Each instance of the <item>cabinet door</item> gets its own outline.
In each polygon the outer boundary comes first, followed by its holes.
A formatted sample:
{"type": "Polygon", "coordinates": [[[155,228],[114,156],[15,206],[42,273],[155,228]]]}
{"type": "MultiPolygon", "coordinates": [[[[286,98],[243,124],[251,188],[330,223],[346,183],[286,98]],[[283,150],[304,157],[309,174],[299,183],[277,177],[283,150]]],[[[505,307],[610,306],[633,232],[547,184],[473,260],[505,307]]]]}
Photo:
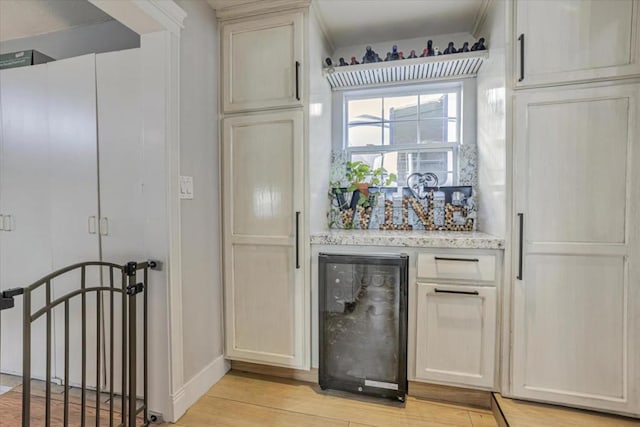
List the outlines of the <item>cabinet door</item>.
{"type": "Polygon", "coordinates": [[[291,13],[277,16],[258,18],[253,20],[224,24],[222,29],[223,91],[223,104],[224,112],[246,111],[274,107],[281,107],[301,105],[302,89],[302,29],[303,17],[302,13],[291,13]]]}
{"type": "MultiPolygon", "coordinates": [[[[51,202],[51,229],[53,264],[55,270],[80,262],[100,260],[99,236],[89,225],[90,217],[98,218],[98,173],[95,68],[95,54],[47,63],[47,75],[48,135],[50,146],[50,179],[49,195],[51,202]]],[[[84,296],[85,309],[81,308],[82,297],[75,297],[69,302],[70,336],[70,383],[78,386],[82,381],[82,360],[80,350],[84,341],[86,349],[86,385],[96,387],[96,332],[99,322],[96,318],[97,304],[96,293],[84,296]],[[83,318],[86,319],[86,338],[82,332],[83,318]]],[[[64,371],[64,307],[60,305],[56,312],[56,354],[57,374],[61,376],[64,371]]],[[[80,272],[76,274],[63,276],[52,283],[52,298],[57,298],[81,288],[80,272]]],[[[94,286],[100,282],[99,270],[95,269],[86,269],[86,287],[94,286]]]]}
{"type": "Polygon", "coordinates": [[[304,272],[307,263],[304,249],[303,182],[302,111],[290,111],[234,117],[224,120],[224,244],[225,248],[224,271],[226,327],[226,358],[293,367],[308,367],[309,319],[309,292],[304,272]]]}
{"type": "Polygon", "coordinates": [[[638,23],[640,4],[637,0],[535,0],[517,0],[516,5],[516,31],[517,61],[515,69],[517,86],[537,85],[594,79],[611,79],[640,73],[640,35],[638,29],[638,23]],[[520,81],[523,56],[524,58],[524,78],[520,81]],[[520,35],[524,35],[524,40],[519,40],[520,35]]]}
{"type": "MultiPolygon", "coordinates": [[[[0,214],[6,215],[4,227],[7,231],[0,231],[0,291],[17,287],[24,287],[50,273],[52,268],[51,230],[49,182],[50,166],[49,162],[50,150],[47,125],[47,64],[29,67],[0,70],[0,116],[1,122],[0,149],[0,214]]],[[[1,312],[0,337],[0,372],[22,375],[22,344],[23,307],[22,298],[17,297],[15,308],[1,312]]],[[[45,378],[46,326],[44,318],[33,323],[32,329],[32,377],[41,379],[45,378]]],[[[32,307],[38,308],[45,304],[45,292],[35,292],[32,297],[32,307]]]]}
{"type": "Polygon", "coordinates": [[[496,287],[478,287],[462,285],[420,284],[418,286],[417,299],[416,379],[486,388],[493,388],[495,384],[496,314],[496,287]]]}
{"type": "Polygon", "coordinates": [[[513,327],[512,392],[517,397],[637,414],[640,410],[637,383],[640,361],[638,346],[638,313],[640,305],[640,228],[638,222],[640,192],[638,166],[640,162],[638,107],[640,85],[623,85],[610,87],[558,91],[516,96],[515,184],[514,247],[513,327]]]}

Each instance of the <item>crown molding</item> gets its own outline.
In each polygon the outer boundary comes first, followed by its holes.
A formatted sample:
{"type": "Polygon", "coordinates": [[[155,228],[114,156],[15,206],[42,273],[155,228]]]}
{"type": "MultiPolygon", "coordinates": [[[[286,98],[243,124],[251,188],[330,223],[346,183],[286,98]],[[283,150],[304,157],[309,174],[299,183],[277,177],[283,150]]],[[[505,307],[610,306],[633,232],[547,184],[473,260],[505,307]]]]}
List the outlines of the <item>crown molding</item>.
{"type": "Polygon", "coordinates": [[[267,1],[261,0],[257,0],[249,3],[240,3],[232,6],[216,9],[216,16],[219,21],[223,21],[246,17],[275,12],[297,9],[307,8],[311,5],[311,0],[271,0],[267,1]]]}
{"type": "Polygon", "coordinates": [[[490,3],[493,1],[491,0],[483,0],[479,8],[475,18],[471,33],[476,39],[480,37],[478,32],[484,23],[486,19],[490,3]]]}

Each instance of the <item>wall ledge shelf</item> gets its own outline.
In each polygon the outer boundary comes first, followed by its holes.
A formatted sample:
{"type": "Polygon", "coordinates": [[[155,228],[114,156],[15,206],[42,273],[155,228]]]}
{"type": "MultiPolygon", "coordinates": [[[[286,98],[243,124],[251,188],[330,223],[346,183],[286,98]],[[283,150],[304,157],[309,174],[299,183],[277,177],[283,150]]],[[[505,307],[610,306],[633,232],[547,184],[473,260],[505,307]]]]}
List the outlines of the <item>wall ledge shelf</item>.
{"type": "Polygon", "coordinates": [[[323,69],[323,74],[333,90],[341,90],[395,84],[405,82],[411,83],[444,80],[473,77],[476,75],[484,61],[489,55],[488,50],[401,60],[336,67],[323,69]]]}

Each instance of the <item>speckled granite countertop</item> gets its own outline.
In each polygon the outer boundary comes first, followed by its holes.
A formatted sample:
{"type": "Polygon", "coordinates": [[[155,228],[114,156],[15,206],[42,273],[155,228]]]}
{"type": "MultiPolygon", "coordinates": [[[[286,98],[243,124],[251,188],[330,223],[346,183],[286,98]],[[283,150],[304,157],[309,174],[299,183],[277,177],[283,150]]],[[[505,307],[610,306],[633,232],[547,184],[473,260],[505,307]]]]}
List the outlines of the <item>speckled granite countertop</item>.
{"type": "Polygon", "coordinates": [[[504,239],[488,234],[480,232],[419,231],[391,231],[369,230],[331,230],[311,235],[311,244],[320,245],[346,245],[414,247],[437,248],[480,249],[504,249],[504,239]]]}

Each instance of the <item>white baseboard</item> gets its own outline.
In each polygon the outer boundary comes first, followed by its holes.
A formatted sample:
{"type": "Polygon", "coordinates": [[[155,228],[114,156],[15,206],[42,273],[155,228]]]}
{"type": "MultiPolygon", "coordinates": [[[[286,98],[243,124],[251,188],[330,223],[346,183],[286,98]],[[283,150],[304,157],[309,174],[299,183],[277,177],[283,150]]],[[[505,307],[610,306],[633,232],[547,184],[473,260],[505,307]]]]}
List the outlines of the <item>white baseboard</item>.
{"type": "Polygon", "coordinates": [[[213,361],[181,387],[176,392],[173,396],[173,419],[165,421],[175,422],[201,397],[229,371],[230,367],[230,363],[224,359],[224,355],[221,355],[213,361]]]}

